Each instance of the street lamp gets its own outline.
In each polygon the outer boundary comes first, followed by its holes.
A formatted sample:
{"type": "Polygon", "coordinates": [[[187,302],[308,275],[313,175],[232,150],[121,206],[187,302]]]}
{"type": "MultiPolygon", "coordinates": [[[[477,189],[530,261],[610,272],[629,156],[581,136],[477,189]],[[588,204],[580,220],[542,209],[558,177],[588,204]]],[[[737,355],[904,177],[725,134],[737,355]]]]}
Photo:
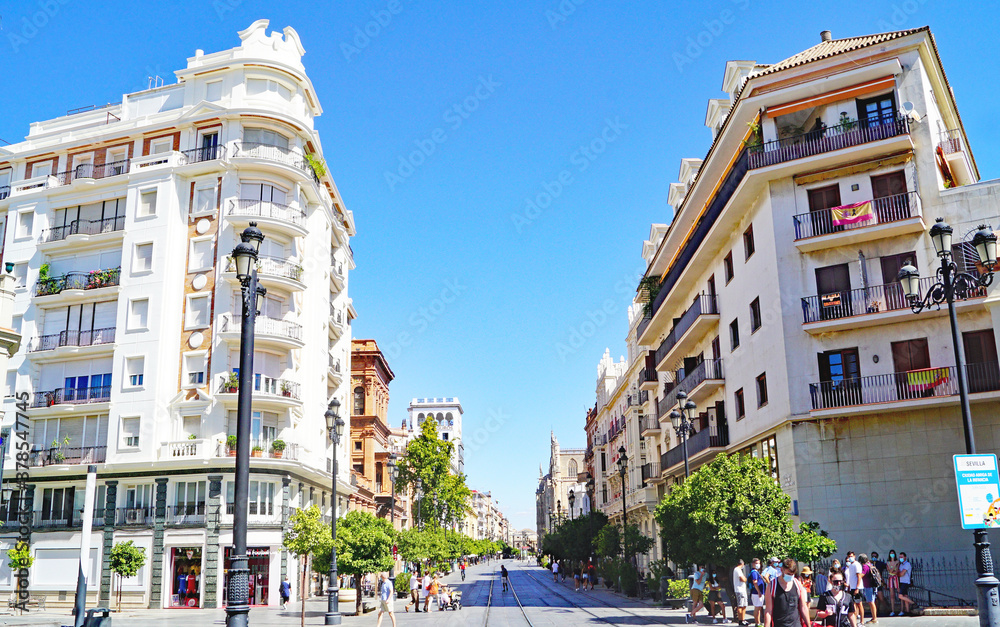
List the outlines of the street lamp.
{"type": "Polygon", "coordinates": [[[570,519],[573,520],[574,518],[574,507],[575,497],[574,490],[570,489],[568,497],[568,501],[570,509],[570,519]]]}
{"type": "Polygon", "coordinates": [[[687,395],[685,391],[679,390],[676,395],[680,411],[674,410],[669,415],[673,427],[676,433],[681,440],[684,462],[685,478],[689,477],[689,464],[687,444],[687,438],[692,428],[692,422],[691,413],[698,407],[693,401],[687,400],[687,395]]]}
{"type": "MultiPolygon", "coordinates": [[[[989,226],[981,225],[972,241],[981,262],[988,271],[979,277],[966,272],[960,272],[951,255],[952,228],[941,218],[937,218],[929,233],[941,263],[936,273],[938,281],[928,289],[927,293],[922,299],[919,290],[919,275],[915,267],[909,264],[902,267],[898,278],[914,313],[932,305],[939,307],[943,302],[947,303],[955,357],[966,451],[970,455],[976,453],[976,449],[969,401],[964,346],[960,333],[954,304],[955,296],[965,298],[974,290],[987,287],[992,283],[994,266],[997,262],[997,237],[989,226]]],[[[977,581],[980,623],[983,627],[1000,625],[1000,611],[998,593],[1000,582],[994,575],[989,541],[986,529],[974,529],[974,545],[976,549],[977,581]]]]}
{"type": "Polygon", "coordinates": [[[549,533],[551,533],[553,528],[553,513],[551,508],[549,508],[548,511],[548,527],[549,533]]]}
{"type": "MultiPolygon", "coordinates": [[[[628,471],[627,464],[629,460],[625,448],[623,444],[618,450],[619,456],[617,461],[621,484],[623,516],[622,534],[623,556],[626,563],[630,563],[627,546],[627,513],[625,500],[626,492],[626,479],[628,471]]],[[[621,590],[621,578],[619,581],[619,587],[621,590]]]]}
{"type": "MultiPolygon", "coordinates": [[[[389,476],[391,483],[391,499],[390,503],[391,509],[391,525],[395,530],[395,483],[398,471],[397,462],[397,454],[391,454],[387,463],[388,467],[389,476]]],[[[389,577],[395,590],[395,552],[393,552],[393,564],[390,570],[389,577]]]]}
{"type": "Polygon", "coordinates": [[[342,617],[339,611],[339,584],[337,570],[336,542],[337,520],[337,476],[338,472],[337,449],[344,432],[345,422],[339,415],[340,401],[335,398],[329,402],[328,410],[324,414],[333,448],[332,457],[333,514],[331,518],[332,535],[333,543],[331,549],[331,562],[329,574],[328,601],[328,607],[324,621],[326,625],[341,625],[342,617]]]}
{"type": "Polygon", "coordinates": [[[593,510],[595,499],[595,494],[596,484],[593,476],[590,476],[586,482],[587,490],[589,496],[588,511],[588,516],[593,510]]]}
{"type": "Polygon", "coordinates": [[[256,265],[259,248],[264,236],[252,221],[241,234],[241,241],[232,251],[241,288],[241,332],[238,386],[237,434],[234,486],[233,548],[229,575],[226,612],[226,627],[247,627],[249,610],[249,568],[247,554],[247,524],[249,491],[251,419],[252,412],[253,366],[255,322],[265,289],[258,285],[256,265]]]}

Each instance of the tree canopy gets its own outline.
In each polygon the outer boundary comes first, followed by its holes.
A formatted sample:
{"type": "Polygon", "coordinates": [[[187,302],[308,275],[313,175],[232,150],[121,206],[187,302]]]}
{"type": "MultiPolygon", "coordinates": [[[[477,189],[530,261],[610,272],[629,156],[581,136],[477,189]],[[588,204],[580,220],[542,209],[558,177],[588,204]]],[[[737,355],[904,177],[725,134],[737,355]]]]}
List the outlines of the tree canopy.
{"type": "Polygon", "coordinates": [[[439,439],[437,423],[432,417],[427,417],[420,426],[420,434],[407,445],[405,453],[398,466],[397,488],[402,491],[412,489],[416,495],[414,502],[414,520],[419,519],[423,524],[438,527],[447,527],[461,520],[468,511],[471,491],[466,485],[464,475],[452,475],[449,471],[455,444],[451,441],[439,439]]]}
{"type": "Polygon", "coordinates": [[[608,526],[608,517],[600,511],[592,511],[588,514],[571,520],[561,522],[552,532],[544,535],[542,543],[542,553],[551,555],[557,559],[585,560],[599,553],[596,542],[602,528],[608,526]]]}

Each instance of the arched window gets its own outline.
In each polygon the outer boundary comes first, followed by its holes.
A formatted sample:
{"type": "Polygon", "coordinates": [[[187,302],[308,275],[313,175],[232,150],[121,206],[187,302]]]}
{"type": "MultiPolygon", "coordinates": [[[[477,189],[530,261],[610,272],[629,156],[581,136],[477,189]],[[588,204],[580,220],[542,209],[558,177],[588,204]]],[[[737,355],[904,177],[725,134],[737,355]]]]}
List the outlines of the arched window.
{"type": "Polygon", "coordinates": [[[354,409],[353,414],[359,416],[365,415],[365,392],[363,386],[359,386],[354,389],[354,409]]]}
{"type": "Polygon", "coordinates": [[[574,478],[578,473],[578,466],[576,460],[570,460],[568,467],[568,474],[574,478]]]}
{"type": "Polygon", "coordinates": [[[423,422],[425,417],[423,413],[419,413],[417,419],[419,424],[423,422]]]}
{"type": "Polygon", "coordinates": [[[438,412],[437,417],[436,416],[438,422],[441,423],[444,419],[444,417],[442,413],[440,412],[438,412]]]}
{"type": "Polygon", "coordinates": [[[446,415],[446,419],[448,423],[449,426],[453,426],[454,422],[453,415],[450,411],[446,415]]]}

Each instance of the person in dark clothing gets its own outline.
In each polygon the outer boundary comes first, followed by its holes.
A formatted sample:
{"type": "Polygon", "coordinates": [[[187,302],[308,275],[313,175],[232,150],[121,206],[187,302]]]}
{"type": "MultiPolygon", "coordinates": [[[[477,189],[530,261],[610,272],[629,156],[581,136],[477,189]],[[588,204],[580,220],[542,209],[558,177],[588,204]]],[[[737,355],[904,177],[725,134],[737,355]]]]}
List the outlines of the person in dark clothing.
{"type": "Polygon", "coordinates": [[[798,567],[796,560],[787,557],[781,564],[781,576],[773,579],[769,582],[766,592],[764,619],[764,627],[798,627],[811,624],[809,613],[809,602],[805,589],[795,577],[798,567]]]}
{"type": "Polygon", "coordinates": [[[283,609],[289,601],[290,597],[290,584],[287,575],[281,583],[280,590],[281,608],[283,609]]]}
{"type": "Polygon", "coordinates": [[[503,591],[505,592],[508,590],[509,582],[509,575],[507,570],[504,565],[501,565],[501,575],[503,587],[503,591]]]}
{"type": "Polygon", "coordinates": [[[829,590],[819,597],[816,616],[817,620],[821,620],[823,625],[827,627],[857,627],[857,618],[851,596],[845,592],[845,577],[839,570],[834,570],[829,576],[829,590]]]}

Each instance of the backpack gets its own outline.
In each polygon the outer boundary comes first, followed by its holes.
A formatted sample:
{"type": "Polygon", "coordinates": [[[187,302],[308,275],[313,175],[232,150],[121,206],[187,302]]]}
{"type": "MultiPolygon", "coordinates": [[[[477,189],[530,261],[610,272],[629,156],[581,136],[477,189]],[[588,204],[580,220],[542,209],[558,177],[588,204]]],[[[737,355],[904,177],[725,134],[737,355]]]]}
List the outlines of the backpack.
{"type": "Polygon", "coordinates": [[[873,565],[868,565],[870,569],[869,572],[875,588],[880,588],[884,586],[881,576],[877,568],[873,565]]]}

